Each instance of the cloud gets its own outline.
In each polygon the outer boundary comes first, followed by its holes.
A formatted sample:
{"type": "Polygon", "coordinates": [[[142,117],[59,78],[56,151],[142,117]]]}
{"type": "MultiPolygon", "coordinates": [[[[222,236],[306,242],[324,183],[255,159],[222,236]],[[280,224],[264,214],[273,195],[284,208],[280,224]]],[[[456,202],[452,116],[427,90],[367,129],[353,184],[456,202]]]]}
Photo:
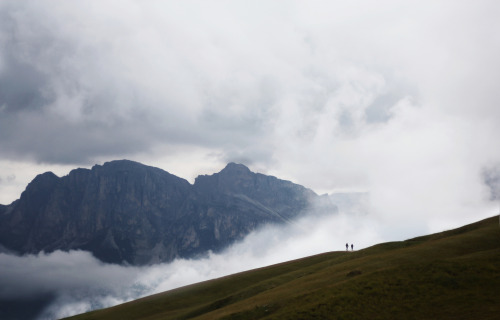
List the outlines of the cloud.
{"type": "MultiPolygon", "coordinates": [[[[446,71],[467,72],[477,70],[496,80],[482,65],[483,58],[475,63],[462,59],[460,50],[454,51],[456,58],[444,60],[438,55],[438,47],[447,52],[490,28],[487,11],[451,4],[452,19],[445,15],[450,11],[435,5],[403,7],[391,1],[376,5],[367,3],[361,6],[336,3],[315,2],[311,4],[259,5],[219,2],[208,6],[196,1],[180,5],[157,2],[108,1],[92,4],[77,1],[67,5],[64,1],[28,2],[5,1],[0,8],[2,19],[2,66],[0,70],[2,118],[2,156],[12,159],[30,159],[51,163],[91,164],[98,158],[147,153],[166,145],[204,146],[220,152],[225,160],[239,157],[263,163],[275,162],[274,148],[288,137],[306,142],[318,134],[317,123],[326,118],[330,126],[328,141],[350,139],[372,123],[386,123],[392,116],[391,109],[403,98],[423,93],[440,99],[458,86],[468,85],[468,80],[449,79],[446,71]],[[444,38],[443,30],[462,25],[473,30],[444,38]],[[467,12],[474,21],[481,19],[483,25],[463,24],[467,12]],[[421,72],[440,65],[443,73],[429,75],[421,72]],[[428,76],[443,85],[428,86],[428,76]],[[440,95],[434,90],[444,86],[440,95]]],[[[466,54],[481,58],[487,50],[470,50],[466,54]]],[[[483,48],[485,39],[475,37],[477,48],[483,48]]],[[[485,63],[495,63],[492,55],[485,63]]]]}
{"type": "MultiPolygon", "coordinates": [[[[179,4],[158,2],[106,1],[92,3],[53,1],[4,1],[1,6],[0,91],[0,156],[5,159],[60,164],[91,165],[102,160],[124,157],[154,159],[162,149],[171,157],[192,149],[220,155],[212,159],[218,163],[240,159],[260,167],[288,174],[283,168],[306,166],[293,160],[297,151],[311,144],[317,146],[307,163],[319,168],[331,169],[343,164],[340,158],[355,157],[362,152],[365,138],[373,132],[390,131],[402,121],[405,113],[396,111],[402,102],[409,101],[425,114],[427,109],[452,116],[444,124],[453,126],[460,121],[471,121],[470,127],[456,127],[451,131],[480,129],[475,139],[486,139],[488,133],[483,125],[492,126],[493,115],[499,116],[495,103],[499,97],[492,85],[498,81],[496,54],[500,49],[493,30],[497,30],[496,2],[484,1],[471,5],[453,2],[400,4],[396,1],[355,3],[326,2],[267,4],[250,5],[243,2],[217,2],[208,6],[199,0],[179,4]]],[[[298,170],[294,178],[314,188],[326,189],[344,182],[367,189],[367,178],[375,168],[361,164],[331,178],[340,182],[335,184],[304,178],[311,169],[298,170]]],[[[409,141],[413,134],[402,129],[398,134],[409,141]]],[[[384,146],[385,140],[370,139],[373,146],[384,146]]],[[[414,112],[421,121],[436,121],[414,112]]],[[[421,145],[413,142],[413,147],[417,152],[421,145]]],[[[324,172],[314,171],[313,176],[322,176],[324,172]]]]}
{"type": "MultiPolygon", "coordinates": [[[[107,39],[123,27],[132,12],[125,12],[125,17],[106,21],[96,20],[94,25],[89,23],[94,20],[93,13],[101,13],[109,17],[113,14],[98,5],[94,8],[81,2],[70,6],[56,1],[40,6],[35,2],[23,4],[9,2],[2,4],[2,49],[3,67],[0,72],[0,81],[10,85],[4,86],[0,94],[2,111],[6,116],[2,118],[2,156],[13,158],[28,158],[51,163],[87,163],[98,155],[120,154],[145,151],[159,141],[169,136],[174,140],[189,140],[190,134],[184,128],[192,125],[187,113],[180,111],[190,107],[177,99],[190,96],[188,86],[182,89],[178,83],[173,81],[181,72],[167,69],[160,73],[157,66],[147,63],[152,58],[142,51],[143,45],[149,45],[160,50],[162,45],[159,39],[152,38],[150,44],[141,42],[149,40],[140,35],[146,31],[140,26],[133,35],[129,33],[120,35],[134,40],[122,44],[118,41],[109,43],[107,39]],[[124,60],[116,59],[117,52],[123,52],[124,60]],[[129,60],[144,62],[139,65],[129,65],[129,60]],[[171,97],[166,93],[171,90],[175,93],[171,97]],[[162,78],[159,74],[164,74],[168,79],[162,78]],[[79,15],[79,11],[89,15],[79,15]],[[50,4],[56,5],[56,10],[50,4]]],[[[175,59],[167,64],[176,64],[175,59]]]]}
{"type": "Polygon", "coordinates": [[[245,162],[255,171],[294,181],[320,193],[350,190],[369,192],[370,218],[384,237],[405,237],[421,232],[439,231],[496,214],[494,169],[500,161],[500,151],[495,137],[500,137],[499,76],[500,38],[495,34],[500,28],[498,1],[463,3],[453,1],[401,3],[397,1],[355,2],[326,1],[253,3],[233,1],[167,3],[159,1],[41,1],[27,1],[1,1],[0,8],[0,185],[3,202],[16,200],[25,185],[39,173],[50,169],[62,176],[75,166],[87,166],[119,158],[128,158],[159,167],[192,181],[196,175],[219,171],[227,161],[245,162]],[[6,178],[14,173],[17,178],[10,182],[6,178]]]}
{"type": "Polygon", "coordinates": [[[31,295],[45,294],[54,290],[70,291],[87,287],[98,289],[120,288],[120,283],[128,277],[133,277],[134,273],[125,272],[125,269],[116,265],[106,265],[93,258],[90,253],[81,251],[67,252],[56,251],[50,254],[41,253],[37,255],[29,255],[22,257],[4,254],[2,254],[1,261],[3,273],[2,282],[3,285],[0,294],[0,298],[10,298],[25,297],[31,295]],[[83,274],[73,270],[88,270],[83,274]],[[100,287],[104,282],[106,286],[100,287]]]}
{"type": "Polygon", "coordinates": [[[484,181],[484,183],[488,186],[490,193],[490,199],[493,200],[500,200],[500,164],[498,164],[493,166],[487,167],[484,168],[482,174],[484,181]]]}
{"type": "Polygon", "coordinates": [[[87,252],[79,251],[44,253],[20,257],[0,253],[0,300],[10,299],[25,300],[49,295],[54,297],[38,316],[38,319],[55,319],[99,308],[111,306],[141,297],[197,282],[328,251],[345,250],[345,242],[354,243],[355,249],[360,249],[384,240],[379,233],[379,226],[377,222],[364,219],[364,215],[350,215],[341,214],[333,216],[308,217],[284,227],[268,226],[249,235],[241,242],[236,244],[219,254],[211,254],[205,258],[197,260],[177,260],[169,264],[160,264],[147,267],[135,267],[104,264],[98,261],[87,252]]]}

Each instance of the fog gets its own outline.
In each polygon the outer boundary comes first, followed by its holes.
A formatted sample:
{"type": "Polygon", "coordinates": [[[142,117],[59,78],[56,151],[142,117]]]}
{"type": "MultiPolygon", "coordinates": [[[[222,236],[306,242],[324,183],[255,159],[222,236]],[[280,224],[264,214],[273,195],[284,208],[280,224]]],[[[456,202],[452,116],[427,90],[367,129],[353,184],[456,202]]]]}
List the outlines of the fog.
{"type": "Polygon", "coordinates": [[[0,299],[18,300],[31,299],[42,296],[53,296],[51,302],[42,310],[37,319],[55,319],[80,313],[98,308],[107,307],[148,295],[190,284],[264,266],[325,252],[345,250],[345,243],[353,243],[356,250],[387,240],[393,240],[390,235],[382,235],[384,229],[378,222],[362,214],[350,215],[341,213],[337,215],[303,218],[285,226],[266,226],[250,234],[242,241],[219,253],[209,253],[205,258],[194,260],[179,259],[169,263],[140,267],[105,264],[97,260],[88,252],[79,251],[44,253],[19,257],[14,255],[0,254],[0,299]]]}
{"type": "MultiPolygon", "coordinates": [[[[205,257],[198,259],[178,259],[173,262],[140,267],[109,264],[102,263],[88,252],[80,251],[41,253],[34,255],[18,256],[6,253],[0,253],[0,306],[7,309],[18,308],[13,314],[7,314],[6,319],[16,319],[16,311],[20,312],[28,306],[37,306],[39,312],[29,318],[40,320],[56,319],[115,305],[153,294],[191,284],[269,265],[331,251],[344,251],[346,243],[354,245],[354,250],[362,249],[382,242],[403,240],[428,233],[428,225],[419,222],[418,218],[404,220],[385,215],[374,213],[370,194],[362,193],[340,193],[331,196],[332,201],[338,202],[339,214],[319,215],[312,212],[285,225],[266,225],[249,234],[241,241],[218,253],[209,252],[205,257]]],[[[485,172],[490,189],[492,201],[498,199],[498,178],[496,166],[485,172]]],[[[487,211],[491,216],[497,213],[495,202],[488,202],[487,211]]],[[[460,226],[461,221],[456,221],[455,226],[460,226]]]]}

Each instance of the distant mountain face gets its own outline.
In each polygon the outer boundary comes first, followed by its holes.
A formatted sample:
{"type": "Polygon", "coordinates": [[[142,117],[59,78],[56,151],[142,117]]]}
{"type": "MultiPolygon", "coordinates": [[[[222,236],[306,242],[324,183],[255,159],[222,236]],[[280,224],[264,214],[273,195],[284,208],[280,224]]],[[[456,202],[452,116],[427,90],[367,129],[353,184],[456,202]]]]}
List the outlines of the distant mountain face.
{"type": "Polygon", "coordinates": [[[338,210],[327,198],[318,196],[314,192],[299,185],[273,177],[251,172],[248,168],[240,164],[230,163],[219,173],[197,177],[194,184],[160,169],[125,160],[96,165],[91,169],[75,169],[61,179],[50,172],[39,175],[29,184],[19,199],[6,206],[0,205],[0,246],[21,254],[45,251],[80,249],[92,252],[96,257],[105,262],[139,265],[161,262],[167,262],[179,257],[183,258],[196,257],[210,250],[217,251],[241,239],[259,226],[268,223],[284,223],[311,210],[334,213],[338,210]]]}

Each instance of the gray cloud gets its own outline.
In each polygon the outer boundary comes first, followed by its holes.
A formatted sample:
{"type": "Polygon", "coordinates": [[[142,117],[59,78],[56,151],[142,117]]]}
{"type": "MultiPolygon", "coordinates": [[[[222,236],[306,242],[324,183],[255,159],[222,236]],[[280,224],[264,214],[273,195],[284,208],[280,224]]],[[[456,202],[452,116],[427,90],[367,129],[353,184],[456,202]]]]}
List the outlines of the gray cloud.
{"type": "Polygon", "coordinates": [[[56,252],[49,254],[30,255],[23,257],[1,254],[2,276],[2,288],[0,292],[0,298],[10,298],[29,297],[61,291],[69,292],[73,290],[80,290],[85,291],[87,287],[96,290],[119,290],[123,281],[129,281],[135,276],[134,272],[130,272],[125,268],[114,265],[105,265],[92,258],[90,253],[81,251],[71,252],[56,252]],[[83,274],[73,270],[88,270],[83,274]]]}
{"type": "Polygon", "coordinates": [[[13,113],[28,109],[39,109],[49,103],[49,99],[44,94],[44,90],[46,75],[31,62],[33,52],[41,50],[43,41],[43,35],[33,43],[24,37],[22,28],[14,16],[17,11],[9,11],[4,4],[0,11],[0,31],[2,29],[0,41],[2,48],[0,55],[0,110],[4,113],[13,113]]]}
{"type": "MultiPolygon", "coordinates": [[[[281,138],[275,129],[286,119],[290,109],[298,108],[293,115],[294,127],[287,127],[289,135],[307,141],[315,137],[317,117],[328,116],[341,132],[357,132],[364,124],[363,113],[384,87],[383,74],[376,74],[368,68],[342,65],[342,55],[337,53],[307,21],[298,23],[281,14],[281,9],[269,5],[267,14],[254,7],[251,12],[261,18],[262,25],[256,28],[252,19],[246,16],[249,8],[236,3],[230,9],[217,5],[205,12],[189,5],[183,7],[158,3],[140,4],[134,1],[122,2],[120,16],[109,10],[110,1],[90,6],[81,1],[68,4],[59,1],[35,2],[6,1],[0,8],[2,39],[0,78],[1,121],[0,126],[2,157],[12,159],[29,159],[51,163],[91,164],[94,159],[144,153],[161,146],[178,144],[220,149],[228,159],[243,149],[248,149],[246,157],[266,163],[272,156],[261,158],[261,154],[271,154],[281,138]],[[198,20],[179,18],[190,14],[199,15],[198,20]],[[332,52],[334,60],[329,61],[328,52],[332,52]],[[315,51],[309,48],[315,42],[315,51]]],[[[390,105],[380,106],[376,103],[367,110],[369,121],[386,119],[390,105]]]]}
{"type": "Polygon", "coordinates": [[[491,200],[500,200],[500,164],[496,164],[498,165],[488,167],[483,169],[482,172],[482,176],[485,184],[488,186],[491,200]]]}
{"type": "Polygon", "coordinates": [[[36,70],[27,64],[19,61],[14,57],[12,52],[6,52],[3,62],[5,66],[1,73],[0,82],[0,102],[1,110],[7,114],[16,112],[25,109],[35,109],[44,105],[48,102],[42,94],[43,82],[43,76],[36,70]]]}
{"type": "MultiPolygon", "coordinates": [[[[0,126],[2,156],[14,159],[30,158],[39,161],[53,163],[88,163],[98,156],[112,156],[146,151],[163,141],[171,143],[188,143],[199,135],[191,130],[194,126],[190,115],[182,110],[187,107],[182,103],[154,91],[163,87],[166,92],[177,85],[171,83],[178,77],[178,72],[165,74],[166,81],[155,79],[154,64],[142,70],[142,64],[130,66],[116,58],[114,51],[128,49],[106,42],[107,37],[124,21],[110,22],[110,26],[98,30],[88,23],[93,19],[92,15],[77,17],[78,11],[88,9],[84,3],[75,3],[74,7],[62,4],[58,10],[52,10],[31,2],[26,3],[6,2],[0,7],[2,18],[2,43],[0,77],[0,110],[2,114],[0,126]],[[94,35],[98,31],[105,34],[100,43],[94,35]],[[157,88],[149,86],[148,81],[154,81],[157,88]],[[126,70],[131,67],[138,70],[126,70]]],[[[127,57],[139,61],[148,58],[139,50],[130,48],[131,52],[122,51],[127,57]]],[[[128,44],[139,47],[141,38],[128,44]]]]}

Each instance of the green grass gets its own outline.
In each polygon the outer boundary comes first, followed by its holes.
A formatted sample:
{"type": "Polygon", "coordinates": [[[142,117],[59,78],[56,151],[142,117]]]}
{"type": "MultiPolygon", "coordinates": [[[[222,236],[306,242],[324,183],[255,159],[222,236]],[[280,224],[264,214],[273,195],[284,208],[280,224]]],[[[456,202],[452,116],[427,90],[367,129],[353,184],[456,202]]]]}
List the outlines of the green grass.
{"type": "Polygon", "coordinates": [[[493,217],[461,228],[399,242],[383,243],[357,252],[331,252],[237,274],[188,286],[136,300],[125,304],[76,316],[69,319],[149,319],[380,319],[500,319],[500,231],[498,217],[493,217]]]}

